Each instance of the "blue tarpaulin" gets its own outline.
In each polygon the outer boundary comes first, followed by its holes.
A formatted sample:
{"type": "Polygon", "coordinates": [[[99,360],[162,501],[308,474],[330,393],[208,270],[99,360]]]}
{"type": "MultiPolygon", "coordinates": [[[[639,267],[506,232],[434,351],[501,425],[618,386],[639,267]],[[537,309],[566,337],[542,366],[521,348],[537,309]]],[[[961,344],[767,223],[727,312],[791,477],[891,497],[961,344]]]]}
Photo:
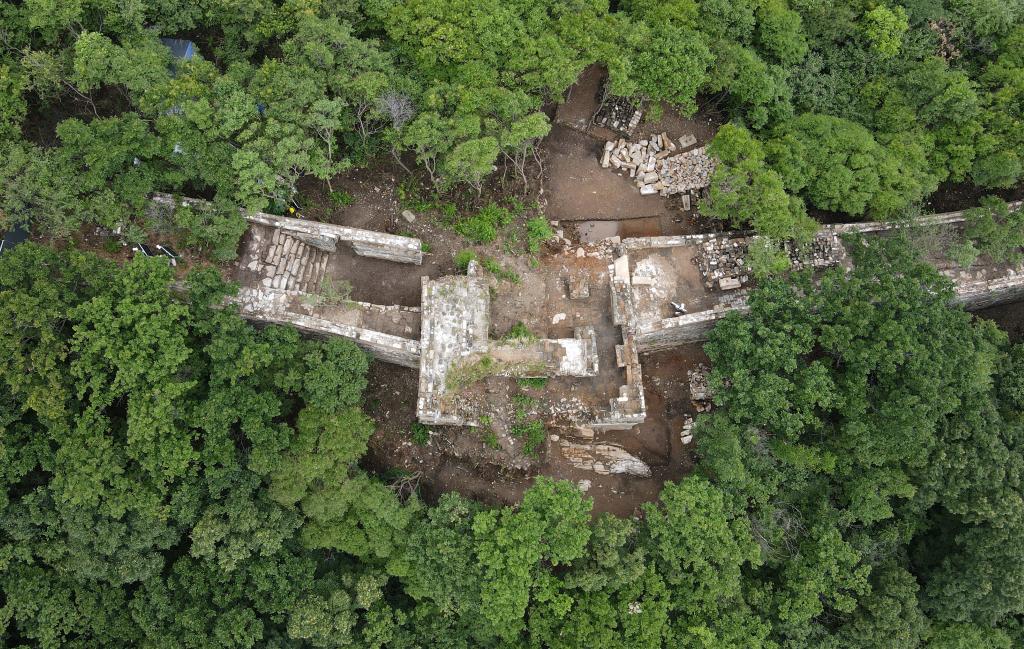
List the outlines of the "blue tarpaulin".
{"type": "Polygon", "coordinates": [[[18,225],[4,234],[3,238],[0,242],[0,254],[1,254],[23,242],[28,239],[28,232],[23,226],[18,225]]]}
{"type": "Polygon", "coordinates": [[[161,42],[168,47],[175,58],[188,61],[192,59],[195,53],[195,45],[192,41],[183,39],[161,38],[161,42]]]}

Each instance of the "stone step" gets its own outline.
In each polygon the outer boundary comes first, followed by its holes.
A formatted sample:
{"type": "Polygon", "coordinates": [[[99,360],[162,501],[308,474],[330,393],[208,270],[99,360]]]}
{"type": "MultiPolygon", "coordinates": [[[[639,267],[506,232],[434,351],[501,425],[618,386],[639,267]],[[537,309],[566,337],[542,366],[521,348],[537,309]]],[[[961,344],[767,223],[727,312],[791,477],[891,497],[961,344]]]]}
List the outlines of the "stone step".
{"type": "Polygon", "coordinates": [[[323,251],[317,251],[315,259],[311,261],[309,274],[306,280],[306,288],[307,292],[314,292],[325,273],[328,252],[323,251]]]}
{"type": "Polygon", "coordinates": [[[282,244],[282,239],[284,236],[279,228],[275,228],[272,236],[266,249],[266,255],[264,259],[266,264],[276,267],[281,250],[282,244]]]}
{"type": "Polygon", "coordinates": [[[318,260],[319,251],[311,248],[303,258],[300,272],[296,277],[296,290],[307,292],[311,277],[313,276],[318,260]]]}
{"type": "Polygon", "coordinates": [[[323,253],[322,257],[316,265],[313,276],[308,287],[308,292],[315,293],[319,291],[325,278],[328,262],[328,257],[327,253],[323,253]]]}

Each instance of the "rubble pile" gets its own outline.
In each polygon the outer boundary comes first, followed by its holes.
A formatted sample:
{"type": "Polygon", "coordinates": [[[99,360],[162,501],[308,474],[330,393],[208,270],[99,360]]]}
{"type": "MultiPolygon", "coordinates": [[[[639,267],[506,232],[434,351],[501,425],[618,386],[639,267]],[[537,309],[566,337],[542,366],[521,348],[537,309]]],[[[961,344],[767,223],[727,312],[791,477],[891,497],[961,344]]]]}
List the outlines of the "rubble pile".
{"type": "Polygon", "coordinates": [[[594,472],[600,475],[612,475],[623,474],[646,478],[652,475],[651,469],[647,464],[618,445],[612,444],[577,444],[562,439],[561,444],[562,455],[570,464],[576,468],[594,472]]]}
{"type": "Polygon", "coordinates": [[[711,409],[711,394],[709,388],[709,382],[710,368],[705,364],[701,363],[694,369],[687,371],[688,380],[691,399],[697,412],[704,412],[711,409]]]}
{"type": "Polygon", "coordinates": [[[636,105],[626,98],[617,96],[611,96],[602,104],[593,121],[595,125],[603,127],[629,137],[640,122],[642,113],[636,105]]]}
{"type": "MultiPolygon", "coordinates": [[[[704,147],[680,153],[675,153],[697,143],[692,135],[682,136],[678,145],[664,133],[652,135],[648,138],[633,142],[622,139],[606,142],[601,162],[602,168],[612,168],[629,174],[634,179],[642,195],[657,194],[664,196],[693,192],[696,198],[702,189],[708,186],[715,166],[714,161],[708,156],[704,147]]],[[[689,209],[689,200],[684,199],[684,208],[689,209]]]]}
{"type": "Polygon", "coordinates": [[[696,262],[707,289],[734,290],[746,285],[751,281],[752,276],[747,257],[749,246],[748,240],[744,238],[712,237],[700,245],[696,262]]]}
{"type": "Polygon", "coordinates": [[[693,435],[692,430],[695,423],[693,417],[687,415],[684,420],[684,424],[680,433],[680,438],[681,442],[684,446],[692,443],[693,439],[693,435]]]}
{"type": "Polygon", "coordinates": [[[843,253],[843,249],[836,234],[832,233],[819,233],[811,242],[809,246],[799,246],[790,242],[786,243],[786,250],[789,256],[792,269],[799,270],[810,267],[816,269],[837,265],[843,253]]]}

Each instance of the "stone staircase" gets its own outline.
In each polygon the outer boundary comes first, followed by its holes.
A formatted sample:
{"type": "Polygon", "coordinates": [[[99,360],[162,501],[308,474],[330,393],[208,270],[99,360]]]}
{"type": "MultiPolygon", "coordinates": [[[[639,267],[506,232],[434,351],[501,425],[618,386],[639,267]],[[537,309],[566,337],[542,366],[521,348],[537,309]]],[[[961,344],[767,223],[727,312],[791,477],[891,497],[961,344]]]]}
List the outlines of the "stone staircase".
{"type": "Polygon", "coordinates": [[[298,238],[287,233],[280,228],[276,228],[262,256],[262,271],[265,277],[262,283],[269,288],[314,293],[319,290],[326,271],[329,253],[307,244],[298,238]]]}

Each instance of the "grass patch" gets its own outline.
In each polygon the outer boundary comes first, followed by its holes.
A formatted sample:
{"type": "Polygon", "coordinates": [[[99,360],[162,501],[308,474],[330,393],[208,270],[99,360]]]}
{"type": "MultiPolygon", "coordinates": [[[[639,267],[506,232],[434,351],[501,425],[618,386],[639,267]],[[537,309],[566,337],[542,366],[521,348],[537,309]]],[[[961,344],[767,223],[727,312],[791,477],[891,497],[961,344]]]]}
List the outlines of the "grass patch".
{"type": "Polygon", "coordinates": [[[458,252],[454,257],[454,264],[459,271],[465,273],[467,270],[470,263],[478,258],[474,251],[467,249],[465,249],[458,252]]]}
{"type": "Polygon", "coordinates": [[[334,280],[329,277],[325,277],[316,293],[304,295],[302,299],[307,304],[311,306],[338,306],[351,302],[352,284],[346,280],[334,280]]]}
{"type": "Polygon", "coordinates": [[[526,240],[527,250],[534,255],[539,253],[541,244],[553,238],[556,234],[547,219],[543,216],[537,216],[527,220],[526,225],[526,240]]]}
{"type": "Polygon", "coordinates": [[[500,450],[501,447],[496,434],[492,428],[493,421],[491,415],[482,415],[479,419],[479,424],[483,427],[482,434],[482,442],[488,447],[495,450],[500,450]]]}
{"type": "Polygon", "coordinates": [[[546,428],[542,421],[538,420],[530,420],[532,421],[513,425],[510,430],[513,436],[524,440],[524,451],[529,455],[536,457],[537,451],[546,439],[546,428]]]}
{"type": "Polygon", "coordinates": [[[537,403],[537,400],[527,395],[514,395],[511,399],[512,403],[515,408],[514,416],[516,421],[521,422],[525,421],[529,415],[529,411],[535,407],[537,403]]]}
{"type": "Polygon", "coordinates": [[[499,229],[503,228],[511,223],[515,216],[509,209],[500,206],[495,203],[490,203],[474,215],[459,220],[455,225],[456,232],[468,239],[477,243],[486,244],[494,242],[497,238],[499,229]]]}
{"type": "Polygon", "coordinates": [[[429,443],[430,437],[430,428],[424,424],[418,421],[414,421],[410,427],[410,435],[414,443],[420,446],[424,446],[429,443]]]}
{"type": "Polygon", "coordinates": [[[410,177],[405,179],[397,188],[397,194],[399,202],[401,206],[414,212],[426,212],[435,208],[436,195],[433,200],[423,195],[422,191],[414,179],[410,177]]]}
{"type": "Polygon", "coordinates": [[[491,258],[483,258],[480,262],[483,268],[499,279],[508,281],[514,284],[520,283],[521,279],[519,275],[514,271],[504,268],[495,260],[491,258]]]}
{"type": "Polygon", "coordinates": [[[547,369],[542,362],[528,362],[514,363],[499,361],[488,355],[484,355],[476,360],[466,363],[453,366],[447,374],[445,383],[447,390],[456,391],[480,381],[490,376],[507,376],[541,374],[547,369]]]}
{"type": "Polygon", "coordinates": [[[507,341],[535,341],[539,337],[532,332],[521,321],[514,324],[507,333],[503,336],[502,340],[507,341]]]}
{"type": "Polygon", "coordinates": [[[546,387],[548,381],[548,377],[534,377],[530,378],[523,378],[517,379],[517,382],[520,387],[529,388],[542,388],[546,387]]]}
{"type": "Polygon", "coordinates": [[[334,190],[329,192],[329,196],[332,204],[338,207],[346,207],[354,203],[355,201],[354,197],[346,191],[342,190],[334,190]]]}
{"type": "Polygon", "coordinates": [[[486,355],[473,362],[451,368],[446,377],[446,387],[450,390],[457,390],[477,382],[487,377],[497,373],[500,365],[491,357],[486,355]]]}

